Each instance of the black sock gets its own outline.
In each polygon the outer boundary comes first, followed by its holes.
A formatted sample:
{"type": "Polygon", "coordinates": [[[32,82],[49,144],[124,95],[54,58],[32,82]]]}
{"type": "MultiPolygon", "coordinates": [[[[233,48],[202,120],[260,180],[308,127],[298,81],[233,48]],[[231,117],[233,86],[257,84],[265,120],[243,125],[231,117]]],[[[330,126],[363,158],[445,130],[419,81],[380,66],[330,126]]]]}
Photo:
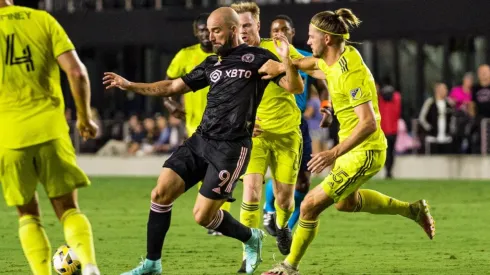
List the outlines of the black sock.
{"type": "Polygon", "coordinates": [[[172,205],[163,205],[157,204],[152,202],[150,211],[149,218],[147,225],[147,253],[146,258],[155,261],[161,259],[161,255],[165,236],[170,226],[171,218],[171,213],[172,205]]]}
{"type": "Polygon", "coordinates": [[[208,229],[212,229],[217,231],[221,233],[226,236],[234,238],[243,242],[244,243],[248,241],[251,237],[252,233],[250,228],[242,224],[231,216],[228,212],[220,209],[215,217],[211,223],[207,227],[208,229]]]}

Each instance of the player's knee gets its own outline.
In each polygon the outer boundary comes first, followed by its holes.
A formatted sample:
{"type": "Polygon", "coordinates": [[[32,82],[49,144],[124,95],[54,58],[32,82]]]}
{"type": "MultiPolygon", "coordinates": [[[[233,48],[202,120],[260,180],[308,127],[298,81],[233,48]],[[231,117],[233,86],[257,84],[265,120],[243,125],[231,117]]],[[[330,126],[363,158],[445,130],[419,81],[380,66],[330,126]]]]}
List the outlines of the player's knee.
{"type": "Polygon", "coordinates": [[[76,209],[78,208],[76,198],[76,191],[72,192],[59,197],[53,198],[51,200],[52,205],[57,216],[60,221],[63,216],[63,215],[67,210],[72,209],[76,209]]]}
{"type": "Polygon", "coordinates": [[[194,218],[196,222],[197,223],[202,226],[205,227],[209,225],[215,216],[211,215],[205,211],[197,207],[195,207],[193,211],[194,218]]]}
{"type": "Polygon", "coordinates": [[[27,215],[36,216],[40,216],[40,212],[38,203],[37,196],[35,195],[32,200],[28,203],[24,205],[21,206],[17,206],[17,210],[19,217],[21,217],[27,215]]]}
{"type": "Polygon", "coordinates": [[[353,212],[355,209],[356,208],[356,204],[348,200],[344,200],[335,204],[335,208],[339,211],[346,212],[353,212]]]}
{"type": "Polygon", "coordinates": [[[300,208],[301,218],[307,220],[314,220],[318,216],[315,212],[315,202],[312,196],[306,196],[302,203],[301,204],[300,208]]]}
{"type": "Polygon", "coordinates": [[[172,203],[174,201],[169,194],[166,189],[158,186],[154,188],[151,193],[151,200],[152,202],[164,205],[168,205],[172,203]]]}

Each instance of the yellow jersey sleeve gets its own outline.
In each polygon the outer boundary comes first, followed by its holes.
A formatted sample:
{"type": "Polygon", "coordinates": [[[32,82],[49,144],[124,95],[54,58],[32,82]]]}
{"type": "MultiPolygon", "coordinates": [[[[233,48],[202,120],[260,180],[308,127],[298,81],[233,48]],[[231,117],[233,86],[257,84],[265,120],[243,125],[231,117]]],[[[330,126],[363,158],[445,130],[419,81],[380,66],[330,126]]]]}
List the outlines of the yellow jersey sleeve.
{"type": "Polygon", "coordinates": [[[55,58],[64,53],[75,49],[75,47],[63,28],[61,26],[48,12],[44,12],[50,34],[51,38],[52,47],[52,51],[55,58]]]}
{"type": "Polygon", "coordinates": [[[174,79],[178,78],[186,74],[185,67],[185,55],[184,50],[180,50],[175,56],[168,67],[166,73],[169,78],[174,79]]]}
{"type": "Polygon", "coordinates": [[[290,54],[291,55],[289,55],[292,60],[303,58],[304,56],[298,52],[296,48],[292,45],[289,46],[290,54]]]}
{"type": "Polygon", "coordinates": [[[345,90],[343,91],[348,93],[349,102],[351,107],[355,107],[370,101],[372,101],[373,97],[376,93],[376,91],[372,91],[371,86],[369,83],[369,79],[368,75],[360,70],[350,73],[345,79],[344,84],[345,90]]]}

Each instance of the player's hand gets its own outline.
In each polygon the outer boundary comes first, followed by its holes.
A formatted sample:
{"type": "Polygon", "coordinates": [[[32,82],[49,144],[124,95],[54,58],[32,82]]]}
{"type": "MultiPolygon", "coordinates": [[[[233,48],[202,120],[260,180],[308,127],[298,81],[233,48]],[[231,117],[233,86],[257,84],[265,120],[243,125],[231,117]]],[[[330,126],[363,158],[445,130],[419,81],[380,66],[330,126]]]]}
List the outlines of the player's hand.
{"type": "Polygon", "coordinates": [[[82,120],[78,119],[76,125],[77,128],[84,141],[88,140],[89,139],[95,138],[96,134],[97,134],[98,128],[97,124],[93,121],[89,119],[90,120],[82,120]]]}
{"type": "Polygon", "coordinates": [[[253,133],[253,137],[256,137],[262,134],[263,132],[262,128],[261,127],[258,123],[257,121],[260,121],[260,117],[259,119],[257,116],[256,121],[254,125],[253,133]]]}
{"type": "Polygon", "coordinates": [[[277,52],[282,59],[289,58],[290,53],[289,48],[290,45],[288,40],[285,35],[277,33],[273,36],[273,38],[274,44],[277,52]]]}
{"type": "Polygon", "coordinates": [[[105,72],[104,74],[103,81],[103,85],[107,85],[106,89],[114,88],[118,88],[122,90],[128,90],[130,85],[130,82],[117,74],[110,72],[105,72]]]}
{"type": "Polygon", "coordinates": [[[312,159],[308,162],[307,166],[309,171],[313,173],[321,173],[324,169],[333,164],[336,158],[333,150],[328,150],[316,154],[312,154],[312,159]]]}
{"type": "Polygon", "coordinates": [[[321,108],[320,111],[322,114],[322,119],[320,123],[320,127],[322,128],[326,128],[330,127],[333,121],[333,116],[331,111],[327,108],[321,108]]]}
{"type": "Polygon", "coordinates": [[[182,105],[175,101],[171,98],[164,98],[163,101],[165,107],[169,112],[173,116],[182,120],[185,121],[186,118],[185,117],[186,114],[182,105]]]}
{"type": "Polygon", "coordinates": [[[258,69],[259,74],[263,74],[262,79],[271,79],[279,75],[284,72],[283,64],[279,62],[270,59],[265,63],[263,64],[259,70],[258,69]]]}

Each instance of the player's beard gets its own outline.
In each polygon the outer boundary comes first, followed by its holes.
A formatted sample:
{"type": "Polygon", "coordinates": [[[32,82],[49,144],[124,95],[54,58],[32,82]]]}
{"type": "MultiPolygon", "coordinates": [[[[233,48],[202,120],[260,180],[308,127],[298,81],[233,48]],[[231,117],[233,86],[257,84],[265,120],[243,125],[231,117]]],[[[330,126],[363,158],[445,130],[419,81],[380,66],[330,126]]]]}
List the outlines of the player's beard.
{"type": "Polygon", "coordinates": [[[231,33],[228,37],[223,45],[217,46],[213,45],[213,50],[216,54],[221,55],[226,55],[227,52],[231,49],[232,49],[233,34],[231,33]]]}
{"type": "Polygon", "coordinates": [[[322,58],[326,50],[326,47],[324,46],[322,46],[318,48],[317,51],[312,51],[312,56],[316,58],[322,58]]]}

